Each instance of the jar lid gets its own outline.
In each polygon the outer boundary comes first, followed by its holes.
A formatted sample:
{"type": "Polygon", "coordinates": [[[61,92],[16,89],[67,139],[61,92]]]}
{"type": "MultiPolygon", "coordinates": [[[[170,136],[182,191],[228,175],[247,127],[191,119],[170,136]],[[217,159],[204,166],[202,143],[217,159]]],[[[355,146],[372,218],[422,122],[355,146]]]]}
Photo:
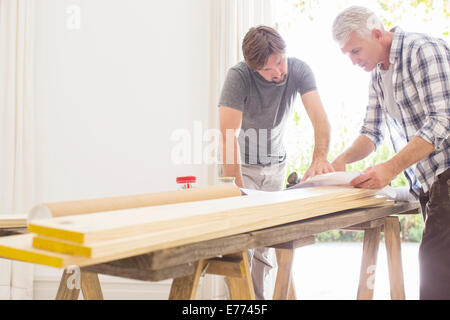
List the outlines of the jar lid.
{"type": "Polygon", "coordinates": [[[223,183],[234,183],[235,181],[235,177],[221,177],[217,179],[219,180],[219,181],[223,183]]]}
{"type": "Polygon", "coordinates": [[[185,183],[195,183],[197,179],[196,178],[195,176],[187,176],[183,177],[178,177],[177,176],[176,181],[178,184],[185,183]]]}

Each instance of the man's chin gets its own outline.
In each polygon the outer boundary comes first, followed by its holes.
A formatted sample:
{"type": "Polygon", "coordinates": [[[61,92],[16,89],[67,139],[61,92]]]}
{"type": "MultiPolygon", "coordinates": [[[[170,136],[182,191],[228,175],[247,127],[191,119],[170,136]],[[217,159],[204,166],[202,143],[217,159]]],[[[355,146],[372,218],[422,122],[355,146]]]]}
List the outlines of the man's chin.
{"type": "Polygon", "coordinates": [[[278,84],[283,82],[285,80],[286,76],[283,76],[279,78],[275,78],[271,81],[278,84]]]}
{"type": "Polygon", "coordinates": [[[363,67],[364,71],[368,72],[372,72],[375,68],[375,67],[368,65],[369,66],[365,66],[364,69],[363,67]]]}

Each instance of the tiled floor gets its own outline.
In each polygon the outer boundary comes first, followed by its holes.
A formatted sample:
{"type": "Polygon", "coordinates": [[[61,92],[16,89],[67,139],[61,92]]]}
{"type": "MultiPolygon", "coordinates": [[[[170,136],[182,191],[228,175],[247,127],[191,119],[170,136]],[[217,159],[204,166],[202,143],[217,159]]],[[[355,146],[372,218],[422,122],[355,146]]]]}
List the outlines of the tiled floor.
{"type": "MultiPolygon", "coordinates": [[[[359,279],[362,251],[362,243],[317,243],[312,246],[303,247],[296,250],[294,261],[293,273],[298,299],[305,300],[354,300],[356,297],[359,279]]],[[[419,288],[418,243],[402,243],[402,255],[406,300],[417,300],[419,296],[419,288]]],[[[379,300],[390,299],[386,252],[384,243],[380,243],[375,282],[374,299],[379,300]]]]}

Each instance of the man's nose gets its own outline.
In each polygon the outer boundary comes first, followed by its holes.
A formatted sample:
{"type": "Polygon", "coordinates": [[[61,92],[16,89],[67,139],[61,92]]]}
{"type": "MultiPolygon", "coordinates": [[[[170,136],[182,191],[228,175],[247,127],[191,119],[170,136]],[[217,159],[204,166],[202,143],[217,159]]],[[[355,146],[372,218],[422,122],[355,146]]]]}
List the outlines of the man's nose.
{"type": "Polygon", "coordinates": [[[279,68],[275,68],[274,71],[273,75],[274,77],[278,77],[282,75],[282,70],[279,68]]]}

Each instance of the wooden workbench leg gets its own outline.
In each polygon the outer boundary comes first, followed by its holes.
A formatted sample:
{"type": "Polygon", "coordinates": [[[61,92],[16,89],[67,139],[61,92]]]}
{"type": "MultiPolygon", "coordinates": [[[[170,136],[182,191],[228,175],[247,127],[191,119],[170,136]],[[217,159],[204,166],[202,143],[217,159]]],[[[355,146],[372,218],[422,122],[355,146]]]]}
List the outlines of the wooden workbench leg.
{"type": "Polygon", "coordinates": [[[81,289],[83,294],[84,300],[103,300],[103,294],[101,288],[101,287],[97,273],[82,271],[81,272],[81,289]]]}
{"type": "Polygon", "coordinates": [[[200,261],[196,262],[196,266],[194,274],[187,276],[174,279],[172,283],[171,290],[169,296],[169,300],[194,300],[196,296],[199,280],[202,274],[205,264],[205,260],[200,261]]]}
{"type": "Polygon", "coordinates": [[[389,272],[390,284],[390,291],[392,300],[405,300],[405,294],[403,272],[402,266],[401,251],[400,224],[398,217],[385,217],[385,226],[384,231],[387,256],[389,272]]]}
{"type": "Polygon", "coordinates": [[[241,278],[226,276],[226,282],[228,287],[231,300],[255,300],[255,294],[251,275],[249,261],[247,252],[242,252],[235,255],[229,255],[234,256],[239,259],[242,259],[243,263],[241,265],[243,269],[241,278]]]}
{"type": "Polygon", "coordinates": [[[289,285],[288,301],[289,300],[297,300],[295,285],[294,280],[291,275],[290,287],[289,285]]]}
{"type": "Polygon", "coordinates": [[[274,291],[273,300],[288,300],[290,299],[295,300],[295,289],[293,284],[292,273],[292,267],[294,254],[294,250],[290,249],[276,249],[276,253],[278,266],[277,275],[274,291]]]}
{"type": "Polygon", "coordinates": [[[376,266],[380,239],[380,235],[382,227],[378,227],[374,228],[365,230],[364,239],[363,250],[363,254],[360,275],[360,279],[357,297],[358,300],[372,300],[373,298],[375,279],[376,266]]]}
{"type": "Polygon", "coordinates": [[[76,277],[80,275],[75,274],[78,271],[71,269],[72,270],[64,269],[63,273],[57,293],[56,300],[77,300],[79,297],[80,289],[79,282],[76,277]]]}

